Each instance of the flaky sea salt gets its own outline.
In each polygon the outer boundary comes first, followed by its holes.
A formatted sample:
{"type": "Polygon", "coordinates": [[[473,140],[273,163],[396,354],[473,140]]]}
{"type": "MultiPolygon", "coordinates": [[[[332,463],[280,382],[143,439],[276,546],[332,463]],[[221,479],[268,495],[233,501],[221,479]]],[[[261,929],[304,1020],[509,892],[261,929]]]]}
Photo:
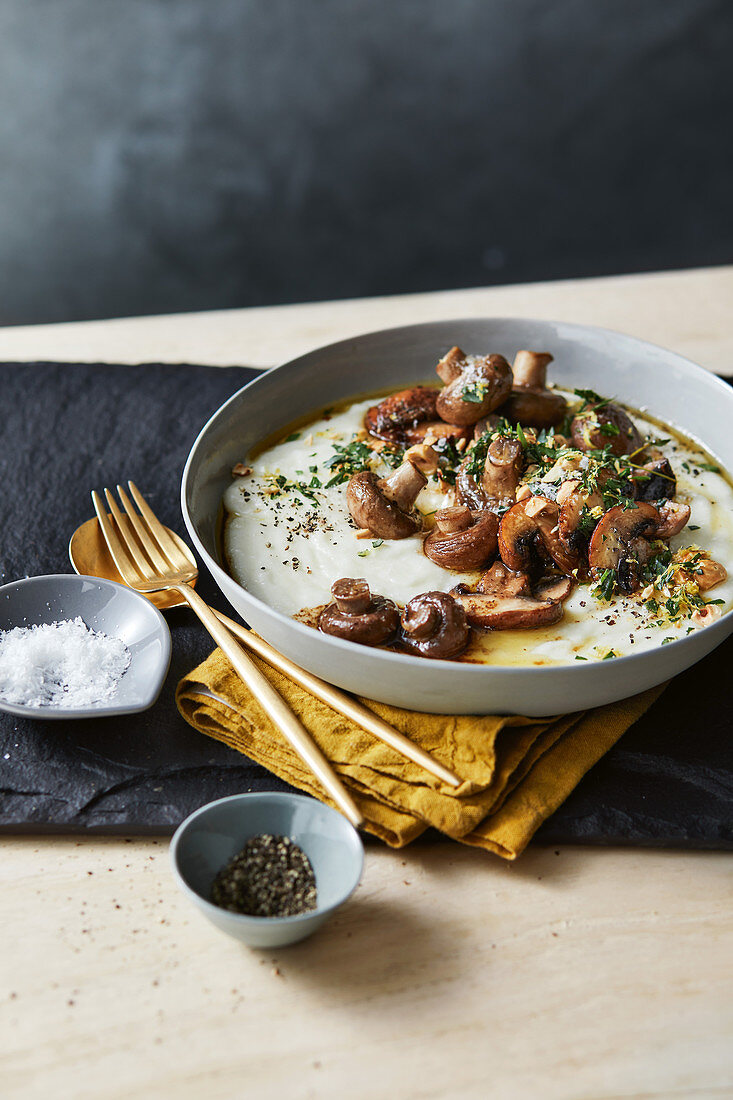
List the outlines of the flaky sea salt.
{"type": "Polygon", "coordinates": [[[113,695],[122,676],[130,664],[130,653],[122,640],[88,629],[81,617],[70,620],[0,632],[0,699],[7,703],[37,707],[79,708],[105,701],[113,695]]]}

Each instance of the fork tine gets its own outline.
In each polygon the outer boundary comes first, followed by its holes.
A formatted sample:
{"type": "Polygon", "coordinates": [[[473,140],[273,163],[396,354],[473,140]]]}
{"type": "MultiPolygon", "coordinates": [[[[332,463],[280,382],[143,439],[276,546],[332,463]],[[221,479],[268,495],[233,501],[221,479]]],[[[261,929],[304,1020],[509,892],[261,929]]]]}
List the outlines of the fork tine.
{"type": "Polygon", "coordinates": [[[108,507],[115,523],[120,540],[126,552],[133,562],[140,578],[144,580],[151,579],[157,569],[143,553],[141,547],[137,544],[127,523],[111,491],[105,487],[104,491],[108,507]]]}
{"type": "Polygon", "coordinates": [[[101,531],[114,562],[123,580],[129,585],[133,585],[140,580],[140,574],[136,566],[128,555],[113,525],[110,521],[101,499],[96,491],[92,490],[91,496],[101,531]]]}
{"type": "Polygon", "coordinates": [[[181,568],[190,568],[192,563],[182,552],[165,527],[159,520],[142,495],[137,487],[132,481],[128,481],[130,492],[141,514],[145,520],[152,534],[169,560],[181,568]]]}
{"type": "Polygon", "coordinates": [[[151,537],[151,533],[141,518],[135,511],[132,503],[122,487],[118,484],[116,489],[134,531],[142,546],[156,570],[164,573],[169,571],[171,567],[175,568],[175,564],[171,562],[167,556],[163,554],[151,537]]]}

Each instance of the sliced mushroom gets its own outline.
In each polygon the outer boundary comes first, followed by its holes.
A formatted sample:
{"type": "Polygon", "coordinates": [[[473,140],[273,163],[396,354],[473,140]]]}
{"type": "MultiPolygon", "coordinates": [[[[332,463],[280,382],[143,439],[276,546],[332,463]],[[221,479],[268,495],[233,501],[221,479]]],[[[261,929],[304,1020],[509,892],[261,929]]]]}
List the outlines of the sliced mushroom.
{"type": "Polygon", "coordinates": [[[562,602],[566,599],[573,587],[573,581],[568,577],[544,577],[533,589],[528,574],[509,571],[502,562],[496,562],[482,577],[473,593],[466,585],[458,585],[451,593],[463,604],[470,625],[487,629],[533,628],[557,622],[563,615],[562,602]]]}
{"type": "Polygon", "coordinates": [[[632,420],[621,407],[610,402],[597,407],[588,409],[576,415],[571,424],[571,433],[574,445],[580,450],[603,449],[610,446],[611,453],[618,456],[638,451],[643,445],[642,437],[632,420]]]}
{"type": "Polygon", "coordinates": [[[497,516],[490,511],[473,512],[464,505],[458,505],[440,510],[435,515],[436,527],[427,537],[423,545],[425,554],[437,564],[453,570],[468,571],[482,569],[497,555],[497,534],[499,522],[497,516]]]}
{"type": "Polygon", "coordinates": [[[553,624],[563,616],[563,606],[561,602],[549,599],[536,599],[532,597],[516,597],[475,593],[477,594],[457,594],[456,598],[462,605],[469,623],[473,626],[485,629],[499,630],[510,629],[530,629],[553,624]]]}
{"type": "Polygon", "coordinates": [[[378,645],[387,643],[396,636],[400,623],[399,610],[393,601],[379,595],[372,594],[366,579],[341,578],[333,583],[331,591],[335,601],[321,611],[318,621],[318,627],[322,632],[364,645],[378,645]]]}
{"type": "Polygon", "coordinates": [[[559,577],[556,576],[543,578],[535,587],[534,592],[535,598],[540,599],[547,599],[562,602],[569,596],[573,588],[573,581],[571,577],[564,575],[559,577]]]}
{"type": "Polygon", "coordinates": [[[534,574],[544,570],[546,559],[551,558],[564,573],[572,574],[579,567],[579,555],[563,544],[558,529],[559,510],[556,503],[541,495],[534,495],[521,500],[508,510],[501,519],[498,535],[499,552],[503,562],[513,571],[534,574]]]}
{"type": "Polygon", "coordinates": [[[437,389],[424,386],[416,386],[392,394],[368,409],[365,415],[364,426],[371,436],[396,444],[419,442],[422,438],[420,425],[438,420],[436,405],[438,393],[437,389]]]}
{"type": "Polygon", "coordinates": [[[463,608],[450,594],[433,591],[414,596],[405,607],[402,617],[401,643],[411,652],[428,658],[449,659],[458,655],[467,645],[470,635],[470,631],[463,608]]]}
{"type": "Polygon", "coordinates": [[[473,425],[504,402],[511,390],[512,381],[511,368],[503,356],[494,354],[483,357],[467,356],[459,347],[454,347],[436,366],[437,373],[446,384],[437,397],[437,414],[446,422],[459,425],[473,425]]]}
{"type": "Polygon", "coordinates": [[[507,568],[505,564],[499,560],[494,563],[487,572],[483,574],[476,586],[478,592],[488,595],[496,595],[517,597],[531,595],[530,577],[526,574],[521,572],[514,572],[507,568]]]}
{"type": "Polygon", "coordinates": [[[430,444],[442,438],[451,439],[456,443],[460,440],[468,438],[468,429],[464,426],[449,424],[441,420],[420,422],[407,432],[408,442],[413,443],[425,442],[430,444]]]}
{"type": "Polygon", "coordinates": [[[656,507],[660,517],[660,524],[655,533],[655,537],[665,540],[669,539],[683,530],[690,518],[691,510],[689,505],[668,500],[665,500],[656,507]]]}
{"type": "Polygon", "coordinates": [[[360,528],[369,530],[378,537],[385,539],[399,539],[408,537],[421,529],[423,518],[413,507],[415,500],[428,481],[426,473],[434,471],[437,467],[438,454],[429,445],[421,444],[407,450],[402,463],[388,478],[380,479],[372,471],[361,471],[352,476],[347,487],[347,506],[352,517],[360,528]]]}
{"type": "Polygon", "coordinates": [[[649,540],[656,537],[661,524],[661,518],[658,510],[646,501],[614,506],[601,517],[590,540],[588,557],[591,574],[596,580],[604,570],[613,570],[616,575],[616,583],[621,592],[630,593],[636,590],[640,583],[640,566],[648,559],[650,552],[649,540]]]}
{"type": "Polygon", "coordinates": [[[545,429],[555,426],[561,422],[567,411],[567,402],[562,396],[546,388],[546,374],[547,366],[554,358],[548,353],[523,350],[517,353],[512,367],[513,377],[513,388],[507,400],[500,410],[500,414],[515,423],[545,429]]]}

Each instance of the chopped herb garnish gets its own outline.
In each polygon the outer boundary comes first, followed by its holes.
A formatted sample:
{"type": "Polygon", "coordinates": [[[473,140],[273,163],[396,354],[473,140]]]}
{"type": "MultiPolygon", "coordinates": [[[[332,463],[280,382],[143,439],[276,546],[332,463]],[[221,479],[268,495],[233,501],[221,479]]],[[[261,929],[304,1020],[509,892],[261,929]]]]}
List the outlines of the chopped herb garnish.
{"type": "Polygon", "coordinates": [[[373,541],[372,542],[372,547],[377,548],[382,546],[384,541],[384,540],[380,539],[379,540],[373,541]]]}
{"type": "Polygon", "coordinates": [[[591,587],[591,593],[595,598],[605,600],[611,600],[614,593],[616,582],[616,570],[609,568],[600,571],[599,576],[591,587]]]}
{"type": "Polygon", "coordinates": [[[661,646],[665,645],[676,640],[674,636],[666,636],[666,637],[662,639],[661,646]]]}
{"type": "Polygon", "coordinates": [[[706,462],[702,462],[698,464],[700,468],[707,471],[716,473],[720,473],[720,467],[716,465],[706,462]]]}
{"type": "Polygon", "coordinates": [[[691,531],[695,531],[700,530],[700,526],[699,525],[689,524],[687,528],[691,531]]]}
{"type": "Polygon", "coordinates": [[[585,657],[580,655],[575,654],[575,660],[581,661],[585,661],[589,660],[585,657]]]}
{"type": "Polygon", "coordinates": [[[618,657],[614,650],[609,650],[604,656],[604,657],[601,659],[606,660],[618,657]]]}
{"type": "Polygon", "coordinates": [[[357,553],[360,558],[368,556],[370,552],[368,548],[361,551],[357,553]]]}
{"type": "Polygon", "coordinates": [[[373,453],[370,447],[362,441],[354,440],[346,445],[333,444],[333,448],[336,453],[325,462],[326,467],[334,472],[332,477],[326,484],[326,489],[349,480],[353,474],[365,469],[369,469],[373,453]]]}
{"type": "Polygon", "coordinates": [[[604,407],[611,403],[612,398],[603,398],[594,391],[590,389],[581,389],[575,388],[574,393],[582,399],[582,404],[576,413],[581,413],[590,410],[596,410],[604,407]]]}
{"type": "Polygon", "coordinates": [[[291,442],[296,440],[300,438],[301,432],[293,432],[286,438],[285,442],[291,442]]]}
{"type": "Polygon", "coordinates": [[[477,380],[463,387],[461,393],[462,399],[470,403],[480,404],[484,401],[488,387],[488,383],[483,380],[477,380]]]}

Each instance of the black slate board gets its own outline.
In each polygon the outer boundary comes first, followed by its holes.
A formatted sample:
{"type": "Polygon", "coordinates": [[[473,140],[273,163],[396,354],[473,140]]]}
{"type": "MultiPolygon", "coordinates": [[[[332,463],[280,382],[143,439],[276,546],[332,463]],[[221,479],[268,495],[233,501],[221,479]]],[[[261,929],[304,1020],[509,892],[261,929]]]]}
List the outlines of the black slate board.
{"type": "MultiPolygon", "coordinates": [[[[131,365],[1,364],[2,424],[0,431],[0,577],[3,583],[28,575],[71,571],[66,550],[70,533],[92,514],[89,490],[131,479],[137,482],[164,523],[185,535],[177,497],[185,458],[200,427],[221,402],[258,372],[250,369],[160,365],[131,365]]],[[[217,797],[242,791],[287,789],[285,784],[246,758],[197,734],[180,718],[173,701],[174,684],[211,651],[211,641],[188,611],[167,613],[173,637],[173,658],[168,680],[156,705],[143,714],[102,720],[35,722],[0,713],[0,832],[48,832],[169,833],[195,808],[217,797]]],[[[655,705],[594,768],[537,836],[537,841],[733,848],[733,701],[727,684],[733,653],[733,639],[675,681],[655,705]]],[[[206,600],[225,611],[227,607],[214,584],[204,573],[199,589],[206,600]]]]}

